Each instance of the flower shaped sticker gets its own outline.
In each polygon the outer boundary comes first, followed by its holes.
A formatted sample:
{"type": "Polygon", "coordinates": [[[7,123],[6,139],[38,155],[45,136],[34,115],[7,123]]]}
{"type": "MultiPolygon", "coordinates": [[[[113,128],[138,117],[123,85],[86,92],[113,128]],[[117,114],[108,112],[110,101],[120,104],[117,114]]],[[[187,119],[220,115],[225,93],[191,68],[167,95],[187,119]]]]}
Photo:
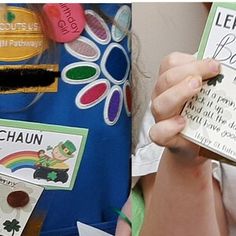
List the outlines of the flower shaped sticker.
{"type": "MultiPolygon", "coordinates": [[[[130,60],[127,51],[121,43],[130,27],[131,21],[131,10],[129,6],[123,5],[117,10],[114,20],[117,23],[112,25],[111,31],[105,21],[93,10],[86,10],[85,15],[87,24],[85,28],[86,32],[89,37],[81,36],[73,42],[67,43],[65,44],[65,48],[70,55],[80,60],[65,66],[62,72],[62,81],[73,85],[82,84],[86,85],[80,90],[75,98],[75,103],[78,109],[88,109],[93,107],[105,99],[103,116],[104,120],[107,125],[114,125],[119,119],[123,105],[124,105],[127,116],[130,116],[131,112],[131,91],[129,79],[130,65],[130,60]],[[105,48],[104,53],[101,53],[100,48],[105,48]]],[[[126,48],[130,48],[128,44],[126,48]]]]}

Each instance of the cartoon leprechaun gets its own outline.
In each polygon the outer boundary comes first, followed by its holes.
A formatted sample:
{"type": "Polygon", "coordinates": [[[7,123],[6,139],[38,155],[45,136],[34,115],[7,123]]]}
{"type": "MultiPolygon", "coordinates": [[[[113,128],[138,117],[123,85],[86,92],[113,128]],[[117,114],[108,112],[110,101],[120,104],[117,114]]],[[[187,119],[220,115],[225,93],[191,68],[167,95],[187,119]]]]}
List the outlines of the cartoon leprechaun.
{"type": "Polygon", "coordinates": [[[34,178],[37,179],[45,179],[49,181],[50,180],[56,182],[60,181],[64,183],[65,182],[66,182],[68,178],[68,174],[66,173],[69,169],[68,165],[64,163],[68,159],[73,157],[73,153],[77,150],[76,149],[75,145],[70,141],[68,140],[63,143],[64,142],[61,142],[53,148],[52,152],[52,156],[47,155],[44,150],[40,150],[38,153],[39,160],[36,164],[36,170],[34,173],[34,178]]]}

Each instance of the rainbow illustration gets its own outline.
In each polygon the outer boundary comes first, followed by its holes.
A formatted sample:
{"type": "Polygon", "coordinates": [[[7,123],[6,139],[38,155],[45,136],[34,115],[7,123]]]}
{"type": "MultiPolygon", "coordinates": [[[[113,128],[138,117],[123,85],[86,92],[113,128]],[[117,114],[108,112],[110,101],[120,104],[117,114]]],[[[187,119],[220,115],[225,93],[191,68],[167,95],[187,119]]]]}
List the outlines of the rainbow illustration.
{"type": "Polygon", "coordinates": [[[11,169],[12,172],[14,172],[20,169],[24,168],[28,168],[35,169],[35,165],[39,158],[38,157],[38,152],[34,151],[19,151],[21,152],[16,152],[8,155],[4,157],[4,158],[0,160],[0,165],[2,165],[7,168],[11,169]]]}

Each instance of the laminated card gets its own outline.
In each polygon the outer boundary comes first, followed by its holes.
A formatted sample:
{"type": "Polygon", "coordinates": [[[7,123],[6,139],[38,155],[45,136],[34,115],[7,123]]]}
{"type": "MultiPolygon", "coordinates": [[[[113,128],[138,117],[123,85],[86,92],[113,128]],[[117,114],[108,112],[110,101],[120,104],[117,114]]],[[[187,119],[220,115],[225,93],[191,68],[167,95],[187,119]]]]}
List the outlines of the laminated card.
{"type": "Polygon", "coordinates": [[[216,77],[205,82],[200,92],[189,101],[187,102],[181,114],[187,118],[187,124],[182,133],[186,138],[222,156],[224,161],[232,164],[236,164],[236,3],[213,3],[207,22],[202,38],[198,52],[198,59],[213,58],[221,62],[221,73],[216,77]]]}

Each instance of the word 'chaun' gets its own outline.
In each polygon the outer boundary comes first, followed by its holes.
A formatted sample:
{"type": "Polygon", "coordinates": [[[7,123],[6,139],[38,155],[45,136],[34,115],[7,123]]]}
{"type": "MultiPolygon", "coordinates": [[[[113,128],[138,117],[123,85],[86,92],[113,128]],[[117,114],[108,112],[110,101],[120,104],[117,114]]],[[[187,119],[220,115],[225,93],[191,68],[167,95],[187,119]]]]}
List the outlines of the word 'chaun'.
{"type": "Polygon", "coordinates": [[[0,142],[3,141],[11,142],[13,143],[17,143],[34,144],[41,145],[43,137],[43,135],[41,134],[28,133],[22,132],[10,131],[4,130],[0,130],[0,142]]]}

